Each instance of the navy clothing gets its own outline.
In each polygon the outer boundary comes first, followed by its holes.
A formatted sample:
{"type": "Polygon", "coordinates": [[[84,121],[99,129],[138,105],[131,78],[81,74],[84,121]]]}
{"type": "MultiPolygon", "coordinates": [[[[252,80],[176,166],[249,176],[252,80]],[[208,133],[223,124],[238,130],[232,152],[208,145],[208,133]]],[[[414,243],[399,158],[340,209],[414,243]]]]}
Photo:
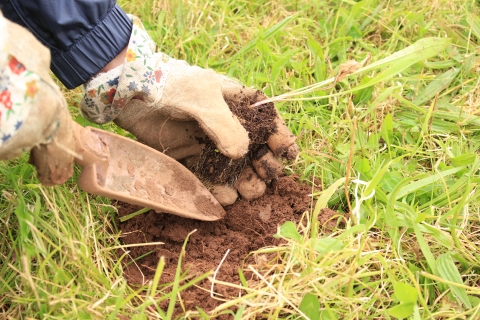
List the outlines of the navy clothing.
{"type": "Polygon", "coordinates": [[[132,27],[132,22],[119,6],[115,4],[116,0],[0,0],[0,8],[6,18],[29,29],[35,37],[50,49],[52,58],[51,70],[67,88],[72,89],[86,82],[122,51],[128,44],[132,27]]]}

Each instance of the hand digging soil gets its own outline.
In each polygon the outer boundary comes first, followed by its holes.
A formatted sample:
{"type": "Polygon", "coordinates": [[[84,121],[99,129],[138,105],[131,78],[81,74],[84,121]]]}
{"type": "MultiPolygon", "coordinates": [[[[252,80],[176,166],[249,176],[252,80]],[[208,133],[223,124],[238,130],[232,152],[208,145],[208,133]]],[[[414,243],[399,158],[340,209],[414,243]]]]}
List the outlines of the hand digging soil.
{"type": "MultiPolygon", "coordinates": [[[[125,267],[125,276],[131,284],[142,284],[152,279],[161,256],[165,257],[166,265],[162,274],[161,283],[167,283],[173,281],[181,248],[186,237],[192,230],[198,230],[191,235],[187,245],[182,267],[192,276],[201,275],[210,270],[215,270],[228,250],[230,250],[217,275],[218,280],[239,284],[238,269],[248,264],[255,264],[255,257],[248,254],[263,247],[279,245],[282,240],[275,238],[278,226],[288,221],[298,222],[301,214],[310,209],[312,188],[304,183],[299,183],[298,177],[290,176],[277,177],[282,174],[283,165],[275,156],[291,160],[295,159],[298,149],[293,136],[279,117],[273,103],[264,104],[258,107],[251,107],[254,103],[267,97],[260,91],[256,91],[253,95],[241,93],[230,100],[226,99],[231,111],[236,115],[249,134],[250,141],[248,154],[241,159],[232,160],[218,152],[213,142],[207,138],[200,142],[205,144],[203,151],[190,168],[206,185],[240,185],[239,180],[244,188],[250,188],[250,182],[253,189],[240,192],[244,197],[230,205],[225,207],[226,215],[222,220],[211,222],[204,222],[151,211],[119,224],[122,234],[122,243],[127,244],[154,242],[163,242],[163,245],[136,247],[129,248],[129,254],[133,259],[140,258],[135,262],[125,267]],[[266,183],[262,183],[265,189],[263,196],[252,200],[245,200],[245,194],[249,192],[257,192],[253,178],[260,179],[253,171],[252,164],[258,174],[266,183]]],[[[207,279],[195,286],[181,293],[186,310],[194,310],[197,306],[208,312],[219,305],[221,301],[211,298],[209,293],[210,283],[207,279]]],[[[224,286],[215,286],[215,291],[225,298],[238,296],[239,290],[224,286]]],[[[127,215],[139,209],[124,203],[119,206],[119,216],[127,215]]],[[[329,219],[338,214],[334,211],[326,211],[321,221],[326,221],[333,228],[336,224],[336,219],[329,219]]],[[[181,314],[183,310],[177,308],[177,314],[181,314]]]]}
{"type": "MultiPolygon", "coordinates": [[[[207,184],[223,184],[234,185],[238,178],[244,168],[267,153],[267,143],[270,136],[277,131],[277,126],[274,120],[277,115],[274,104],[270,103],[265,104],[258,107],[251,107],[256,102],[265,99],[265,95],[260,90],[252,97],[244,96],[235,101],[225,100],[233,114],[237,116],[249,135],[250,142],[248,156],[235,160],[233,160],[219,153],[215,145],[210,139],[206,138],[205,145],[199,158],[193,166],[192,171],[203,181],[207,184]]],[[[270,170],[268,167],[264,170],[270,170]]]]}

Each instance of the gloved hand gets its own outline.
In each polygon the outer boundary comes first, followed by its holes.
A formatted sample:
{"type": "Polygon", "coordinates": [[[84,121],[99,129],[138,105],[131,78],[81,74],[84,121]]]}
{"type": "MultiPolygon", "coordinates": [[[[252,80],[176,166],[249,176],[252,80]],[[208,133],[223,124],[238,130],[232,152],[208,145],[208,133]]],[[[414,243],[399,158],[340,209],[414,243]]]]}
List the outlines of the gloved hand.
{"type": "Polygon", "coordinates": [[[40,182],[45,185],[62,184],[73,174],[73,156],[69,149],[74,142],[74,138],[70,128],[71,120],[69,116],[66,103],[60,91],[49,75],[50,61],[50,51],[41,44],[24,28],[5,19],[0,12],[0,28],[3,32],[0,41],[0,159],[7,160],[14,158],[24,152],[31,150],[30,161],[36,166],[40,182]]]}
{"type": "MultiPolygon", "coordinates": [[[[171,156],[189,166],[202,152],[206,135],[213,141],[220,152],[231,159],[238,159],[246,156],[249,146],[249,135],[237,117],[231,112],[226,102],[232,104],[243,99],[256,100],[264,98],[261,93],[218,74],[211,70],[189,65],[185,62],[172,59],[162,53],[155,53],[155,45],[137,18],[133,17],[133,28],[124,64],[106,73],[101,74],[86,84],[86,94],[81,105],[83,114],[90,120],[97,123],[105,123],[112,120],[118,125],[131,133],[144,143],[171,156]]],[[[245,159],[245,162],[252,163],[255,170],[249,166],[243,171],[235,185],[226,187],[217,186],[211,191],[223,205],[233,203],[237,197],[236,188],[244,198],[251,199],[261,196],[265,190],[264,180],[269,180],[281,174],[283,166],[274,156],[294,159],[299,151],[294,138],[277,112],[274,121],[278,130],[269,138],[268,145],[271,150],[258,159],[245,159]]]]}

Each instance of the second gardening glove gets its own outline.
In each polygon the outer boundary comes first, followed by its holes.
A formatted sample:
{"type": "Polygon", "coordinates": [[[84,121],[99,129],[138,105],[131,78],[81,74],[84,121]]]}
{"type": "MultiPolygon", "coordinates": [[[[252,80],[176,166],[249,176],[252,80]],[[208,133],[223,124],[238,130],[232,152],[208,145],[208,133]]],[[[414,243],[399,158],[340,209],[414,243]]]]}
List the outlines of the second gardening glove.
{"type": "Polygon", "coordinates": [[[8,160],[31,150],[30,161],[37,169],[38,177],[42,184],[47,185],[62,184],[73,174],[73,163],[74,137],[71,130],[71,122],[66,103],[58,87],[51,78],[49,73],[50,61],[50,52],[26,29],[5,19],[0,12],[0,28],[2,32],[0,39],[0,160],[8,160]]]}
{"type": "MultiPolygon", "coordinates": [[[[138,18],[132,17],[133,27],[124,64],[106,73],[102,73],[87,83],[85,87],[86,93],[81,105],[83,114],[91,121],[99,124],[113,121],[121,127],[135,135],[140,141],[188,165],[201,154],[206,140],[205,134],[213,141],[220,152],[231,159],[243,159],[249,150],[249,135],[240,121],[230,110],[226,102],[234,102],[238,100],[260,96],[260,100],[266,98],[256,90],[248,88],[211,70],[188,65],[186,62],[172,59],[163,53],[155,53],[155,44],[144,29],[138,18]]],[[[230,204],[237,198],[235,188],[248,200],[262,195],[265,189],[263,180],[269,180],[279,175],[284,168],[275,156],[292,159],[296,157],[298,148],[295,143],[295,137],[289,132],[280,116],[276,113],[274,120],[277,129],[268,142],[269,150],[260,158],[253,162],[255,170],[250,167],[246,168],[234,185],[223,187],[217,186],[211,191],[223,205],[230,204]]],[[[247,158],[245,162],[251,163],[247,158]]]]}

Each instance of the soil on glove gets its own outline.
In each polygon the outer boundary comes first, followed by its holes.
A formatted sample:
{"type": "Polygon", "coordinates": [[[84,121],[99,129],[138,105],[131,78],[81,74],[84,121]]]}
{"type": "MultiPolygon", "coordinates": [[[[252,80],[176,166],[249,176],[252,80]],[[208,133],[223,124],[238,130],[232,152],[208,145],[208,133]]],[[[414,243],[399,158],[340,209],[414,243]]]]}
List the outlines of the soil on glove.
{"type": "Polygon", "coordinates": [[[205,144],[199,159],[192,170],[207,186],[209,183],[216,184],[225,184],[234,185],[237,179],[244,167],[250,164],[252,160],[260,159],[266,152],[266,147],[267,141],[271,134],[275,133],[277,129],[274,120],[276,116],[276,112],[274,104],[270,102],[257,107],[252,107],[253,104],[266,98],[262,91],[258,91],[252,96],[243,95],[240,91],[237,101],[225,100],[233,114],[235,114],[248,133],[250,142],[248,148],[249,152],[244,158],[233,160],[218,152],[214,143],[207,137],[204,142],[205,144]]]}
{"type": "MultiPolygon", "coordinates": [[[[121,240],[125,245],[150,242],[163,242],[164,244],[128,248],[130,257],[137,260],[125,267],[124,275],[130,284],[142,284],[152,279],[161,256],[165,257],[166,264],[161,279],[161,284],[173,281],[181,249],[187,235],[194,230],[197,231],[190,236],[183,259],[182,270],[188,270],[191,277],[215,270],[228,250],[230,250],[217,274],[216,279],[240,285],[238,269],[250,264],[259,265],[259,259],[267,258],[249,255],[250,252],[264,247],[279,245],[282,240],[274,237],[278,226],[287,221],[298,222],[303,212],[310,211],[312,187],[299,182],[297,177],[287,176],[272,181],[268,186],[267,193],[260,198],[252,201],[240,200],[234,204],[225,208],[227,213],[221,221],[206,222],[182,218],[177,216],[150,211],[118,224],[122,233],[121,240]]],[[[192,287],[181,293],[186,310],[196,310],[197,306],[206,311],[211,310],[223,302],[210,297],[211,281],[205,280],[196,287],[192,287]]],[[[325,209],[319,217],[319,221],[325,221],[325,231],[336,226],[339,213],[325,209]]],[[[225,298],[238,297],[238,290],[226,286],[216,285],[214,290],[225,298]]],[[[122,202],[119,207],[119,215],[124,216],[138,210],[139,208],[122,202]]],[[[179,305],[176,312],[183,313],[179,305]]],[[[247,279],[252,276],[247,274],[247,279]]]]}

